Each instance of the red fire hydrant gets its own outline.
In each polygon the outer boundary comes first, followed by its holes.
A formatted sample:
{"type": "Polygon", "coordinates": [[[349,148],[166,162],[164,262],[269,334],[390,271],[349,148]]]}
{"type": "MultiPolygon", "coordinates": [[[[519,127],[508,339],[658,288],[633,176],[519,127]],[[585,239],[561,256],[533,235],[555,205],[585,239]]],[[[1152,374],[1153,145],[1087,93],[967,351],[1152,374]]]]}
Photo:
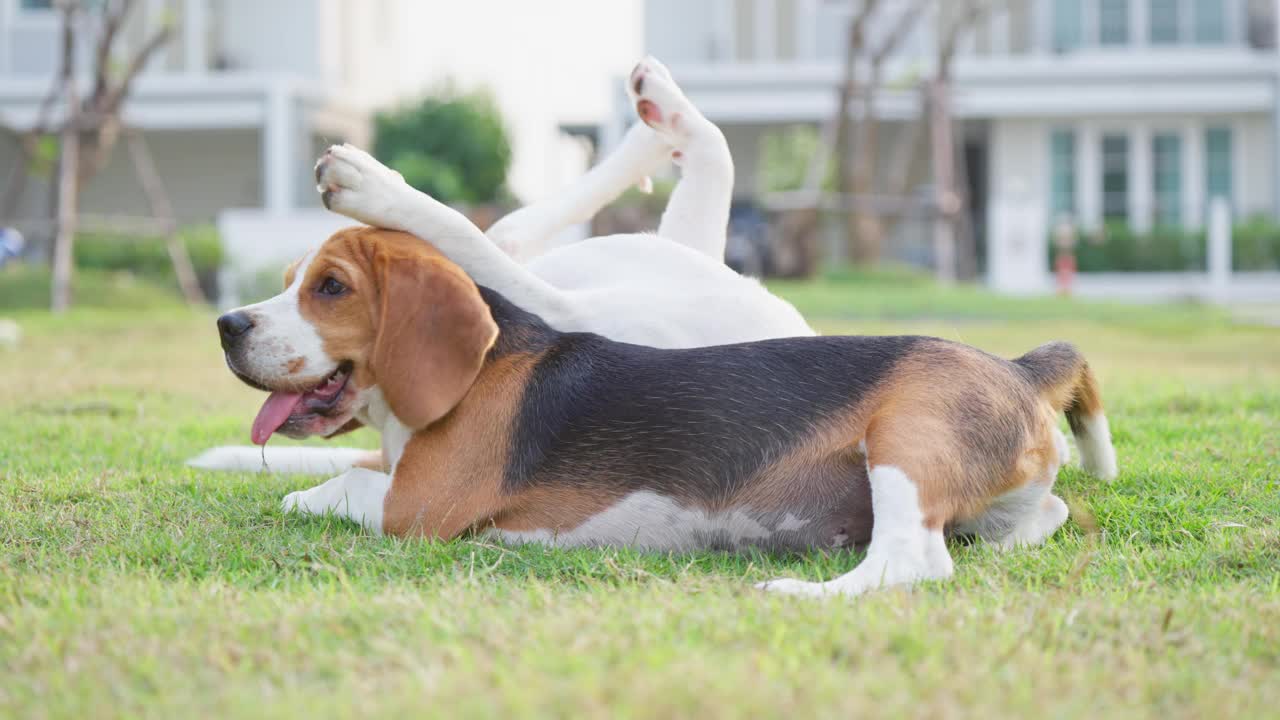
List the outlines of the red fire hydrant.
{"type": "Polygon", "coordinates": [[[1077,234],[1073,225],[1065,220],[1058,223],[1054,231],[1054,243],[1057,251],[1054,266],[1058,293],[1063,296],[1070,296],[1077,271],[1077,260],[1074,252],[1077,241],[1077,234]]]}

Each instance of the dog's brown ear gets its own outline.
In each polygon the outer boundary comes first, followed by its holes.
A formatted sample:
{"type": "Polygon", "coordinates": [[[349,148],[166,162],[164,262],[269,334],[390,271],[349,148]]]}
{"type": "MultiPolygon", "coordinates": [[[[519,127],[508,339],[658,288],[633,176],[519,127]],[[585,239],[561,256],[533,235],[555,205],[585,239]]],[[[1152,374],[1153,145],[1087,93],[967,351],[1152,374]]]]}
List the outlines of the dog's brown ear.
{"type": "Polygon", "coordinates": [[[465,397],[479,373],[486,355],[496,339],[499,330],[473,282],[458,268],[442,258],[423,256],[378,257],[376,271],[380,281],[380,318],[371,364],[375,379],[394,415],[409,428],[422,429],[446,415],[465,397]]]}

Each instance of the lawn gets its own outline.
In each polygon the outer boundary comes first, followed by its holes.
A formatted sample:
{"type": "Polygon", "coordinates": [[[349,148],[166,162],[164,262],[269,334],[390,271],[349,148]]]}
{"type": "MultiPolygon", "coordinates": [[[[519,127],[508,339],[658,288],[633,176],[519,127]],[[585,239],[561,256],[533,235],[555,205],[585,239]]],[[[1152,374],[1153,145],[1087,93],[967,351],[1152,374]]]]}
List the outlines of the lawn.
{"type": "MultiPolygon", "coordinates": [[[[371,537],[343,521],[283,516],[278,500],[316,479],[196,472],[182,460],[213,444],[244,443],[261,395],[236,382],[221,364],[211,314],[166,307],[148,310],[82,310],[60,318],[27,311],[12,313],[27,335],[20,348],[0,355],[0,717],[448,716],[694,716],[1277,717],[1280,705],[1280,331],[1233,324],[1224,313],[1196,307],[1142,308],[996,299],[976,291],[944,291],[916,282],[852,278],[812,286],[780,285],[825,332],[924,332],[1012,355],[1059,337],[1083,347],[1101,377],[1121,464],[1120,478],[1109,485],[1068,467],[1057,485],[1072,508],[1072,520],[1043,547],[1000,554],[983,545],[953,544],[955,581],[848,600],[817,602],[762,595],[750,583],[782,575],[825,579],[854,567],[856,552],[788,556],[654,555],[612,550],[568,552],[467,541],[439,544],[371,537]]],[[[349,440],[371,447],[377,439],[362,431],[349,440]]]]}

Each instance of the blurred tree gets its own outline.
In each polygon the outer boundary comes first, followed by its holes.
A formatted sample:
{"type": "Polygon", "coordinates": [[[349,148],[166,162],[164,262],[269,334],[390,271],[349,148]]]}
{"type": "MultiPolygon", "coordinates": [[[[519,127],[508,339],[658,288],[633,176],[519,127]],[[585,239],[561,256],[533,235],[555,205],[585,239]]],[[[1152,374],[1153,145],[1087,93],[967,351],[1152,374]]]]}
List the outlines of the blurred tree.
{"type": "Polygon", "coordinates": [[[59,71],[37,113],[35,125],[24,131],[12,131],[19,136],[19,157],[6,182],[0,218],[12,216],[32,170],[40,171],[55,155],[57,211],[53,258],[52,307],[56,312],[69,307],[74,237],[77,230],[80,190],[107,162],[122,132],[121,115],[134,81],[157,51],[168,41],[173,25],[168,19],[129,54],[120,50],[121,30],[137,0],[54,0],[61,21],[59,71]],[[93,33],[93,62],[84,64],[77,59],[78,38],[93,33]],[[77,69],[87,65],[93,76],[88,95],[81,97],[77,69]],[[58,125],[52,121],[59,106],[63,112],[58,125]]]}
{"type": "Polygon", "coordinates": [[[511,146],[499,109],[489,95],[479,92],[460,94],[447,89],[410,106],[378,114],[375,118],[374,153],[402,175],[411,186],[443,202],[473,205],[499,203],[507,198],[506,179],[511,160],[511,146]]]}

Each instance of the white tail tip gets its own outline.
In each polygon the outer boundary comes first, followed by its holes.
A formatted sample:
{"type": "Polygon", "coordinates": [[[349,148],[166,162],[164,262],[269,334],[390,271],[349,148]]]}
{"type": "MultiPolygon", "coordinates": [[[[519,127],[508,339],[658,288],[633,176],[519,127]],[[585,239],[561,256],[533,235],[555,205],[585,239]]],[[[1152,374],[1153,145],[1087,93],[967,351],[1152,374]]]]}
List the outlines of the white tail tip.
{"type": "Polygon", "coordinates": [[[1092,417],[1084,418],[1081,422],[1081,432],[1076,435],[1077,444],[1081,458],[1081,465],[1087,471],[1104,480],[1113,480],[1118,474],[1116,453],[1113,445],[1108,421],[1105,415],[1099,414],[1092,417]]]}
{"type": "Polygon", "coordinates": [[[206,470],[326,476],[340,473],[352,468],[359,461],[369,456],[373,451],[349,448],[299,447],[275,447],[263,448],[251,446],[223,446],[210,449],[187,461],[188,466],[206,470]]]}

